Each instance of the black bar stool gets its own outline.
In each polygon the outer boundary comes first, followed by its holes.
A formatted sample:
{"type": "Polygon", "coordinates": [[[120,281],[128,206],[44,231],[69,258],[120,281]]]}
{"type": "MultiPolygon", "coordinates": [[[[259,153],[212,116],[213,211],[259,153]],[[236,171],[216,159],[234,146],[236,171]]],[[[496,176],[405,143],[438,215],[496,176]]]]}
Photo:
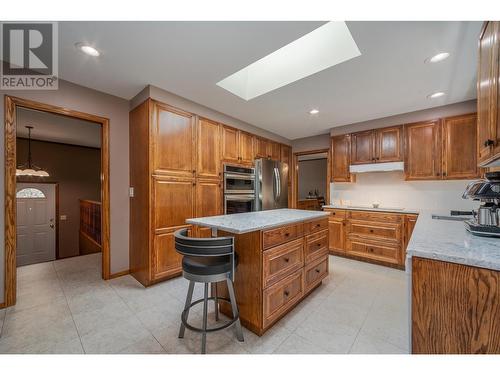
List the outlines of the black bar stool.
{"type": "Polygon", "coordinates": [[[187,236],[187,229],[181,229],[174,233],[176,251],[183,255],[182,265],[183,271],[183,277],[190,281],[184,309],[181,315],[181,323],[178,338],[184,338],[185,328],[202,333],[202,344],[201,353],[206,354],[206,334],[226,328],[234,324],[238,341],[244,341],[233,285],[234,273],[237,262],[237,255],[234,250],[234,237],[194,238],[187,236]],[[207,328],[208,300],[214,300],[215,306],[215,317],[218,321],[218,299],[230,302],[232,307],[233,318],[224,324],[213,328],[207,328]],[[202,328],[194,327],[187,322],[190,308],[203,301],[203,323],[202,328]],[[218,297],[215,283],[215,296],[209,297],[208,292],[209,283],[226,281],[230,298],[218,297]],[[196,282],[204,283],[204,298],[192,302],[194,287],[196,282]]]}

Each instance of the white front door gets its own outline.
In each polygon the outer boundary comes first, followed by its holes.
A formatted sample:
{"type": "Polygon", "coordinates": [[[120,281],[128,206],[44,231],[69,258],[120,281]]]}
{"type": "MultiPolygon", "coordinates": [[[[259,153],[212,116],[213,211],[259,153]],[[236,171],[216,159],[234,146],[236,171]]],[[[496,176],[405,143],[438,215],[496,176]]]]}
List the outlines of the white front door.
{"type": "Polygon", "coordinates": [[[55,184],[27,183],[18,183],[16,190],[17,212],[17,244],[16,248],[17,266],[21,266],[31,264],[55,260],[56,256],[55,247],[55,236],[56,232],[55,227],[55,184]]]}

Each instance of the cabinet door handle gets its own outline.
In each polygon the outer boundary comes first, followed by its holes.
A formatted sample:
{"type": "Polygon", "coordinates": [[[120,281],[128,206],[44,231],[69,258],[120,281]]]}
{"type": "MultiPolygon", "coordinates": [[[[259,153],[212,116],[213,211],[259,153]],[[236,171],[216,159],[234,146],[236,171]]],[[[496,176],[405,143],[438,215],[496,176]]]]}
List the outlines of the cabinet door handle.
{"type": "Polygon", "coordinates": [[[369,230],[371,234],[372,233],[375,231],[372,229],[369,230]]]}
{"type": "Polygon", "coordinates": [[[284,294],[287,298],[289,295],[289,291],[285,290],[284,293],[284,294]]]}
{"type": "Polygon", "coordinates": [[[290,235],[290,233],[286,232],[285,235],[285,237],[289,237],[290,235]]]}
{"type": "Polygon", "coordinates": [[[484,146],[486,146],[486,147],[494,145],[494,141],[491,139],[489,139],[484,142],[484,146]]]}
{"type": "Polygon", "coordinates": [[[320,270],[319,269],[315,269],[316,273],[320,273],[320,270]]]}
{"type": "Polygon", "coordinates": [[[284,258],[284,260],[287,264],[289,262],[289,258],[284,258]]]}

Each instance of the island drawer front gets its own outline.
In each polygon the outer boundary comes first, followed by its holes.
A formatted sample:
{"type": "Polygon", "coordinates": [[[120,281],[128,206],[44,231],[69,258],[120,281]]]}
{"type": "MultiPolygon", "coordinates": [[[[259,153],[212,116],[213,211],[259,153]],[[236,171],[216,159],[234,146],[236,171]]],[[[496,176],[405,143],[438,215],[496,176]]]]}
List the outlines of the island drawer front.
{"type": "Polygon", "coordinates": [[[295,240],[264,251],[263,256],[263,278],[264,288],[266,288],[277,282],[298,269],[302,268],[304,264],[303,244],[304,244],[303,238],[295,240]]]}
{"type": "Polygon", "coordinates": [[[389,243],[384,243],[369,241],[352,237],[347,242],[347,253],[353,255],[395,264],[400,264],[400,245],[396,245],[389,243]]]}
{"type": "Polygon", "coordinates": [[[350,211],[348,215],[351,219],[358,220],[362,220],[371,221],[399,223],[402,221],[402,215],[398,214],[389,213],[381,212],[357,211],[350,211]]]}
{"type": "Polygon", "coordinates": [[[335,209],[325,209],[325,211],[330,213],[329,220],[341,219],[345,219],[347,215],[347,213],[345,210],[335,209]]]}
{"type": "Polygon", "coordinates": [[[303,269],[301,268],[281,281],[264,290],[263,295],[263,325],[265,329],[283,315],[301,299],[304,293],[304,288],[303,269]]]}
{"type": "Polygon", "coordinates": [[[401,224],[397,223],[387,223],[373,222],[353,220],[352,219],[348,221],[348,233],[351,235],[370,238],[374,240],[380,240],[397,242],[397,243],[401,242],[401,224]]]}
{"type": "Polygon", "coordinates": [[[322,256],[327,254],[328,252],[329,243],[328,230],[325,230],[320,232],[309,235],[306,238],[305,251],[304,249],[306,263],[307,263],[322,256]]]}
{"type": "Polygon", "coordinates": [[[306,266],[304,269],[305,293],[311,289],[318,284],[321,280],[325,278],[328,274],[329,265],[328,256],[321,258],[314,262],[306,266]]]}
{"type": "Polygon", "coordinates": [[[308,234],[313,233],[327,229],[328,229],[328,217],[323,218],[307,222],[304,223],[304,234],[308,234]]]}
{"type": "Polygon", "coordinates": [[[267,230],[263,232],[263,248],[266,249],[270,248],[295,239],[302,236],[303,232],[302,227],[302,223],[297,224],[280,227],[273,229],[267,230]]]}

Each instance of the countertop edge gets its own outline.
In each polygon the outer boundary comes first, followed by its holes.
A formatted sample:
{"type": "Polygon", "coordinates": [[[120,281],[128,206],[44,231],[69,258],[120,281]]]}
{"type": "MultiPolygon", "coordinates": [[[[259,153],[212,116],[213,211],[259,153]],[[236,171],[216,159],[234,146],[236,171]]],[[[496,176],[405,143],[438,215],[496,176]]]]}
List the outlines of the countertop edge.
{"type": "Polygon", "coordinates": [[[354,207],[342,206],[328,205],[324,205],[323,208],[326,209],[337,209],[341,210],[360,211],[382,212],[386,212],[404,214],[413,214],[418,215],[420,212],[420,210],[414,209],[392,209],[388,208],[386,209],[382,208],[362,207],[354,207]]]}

